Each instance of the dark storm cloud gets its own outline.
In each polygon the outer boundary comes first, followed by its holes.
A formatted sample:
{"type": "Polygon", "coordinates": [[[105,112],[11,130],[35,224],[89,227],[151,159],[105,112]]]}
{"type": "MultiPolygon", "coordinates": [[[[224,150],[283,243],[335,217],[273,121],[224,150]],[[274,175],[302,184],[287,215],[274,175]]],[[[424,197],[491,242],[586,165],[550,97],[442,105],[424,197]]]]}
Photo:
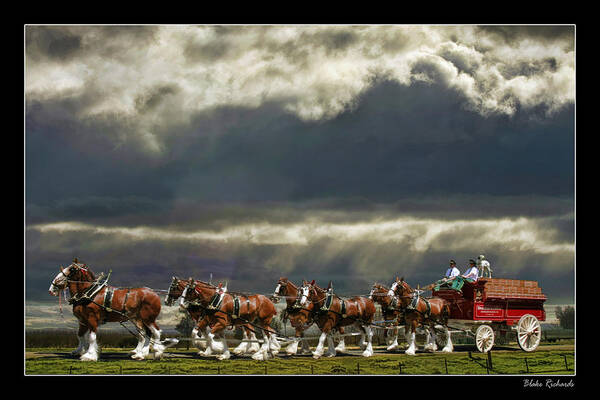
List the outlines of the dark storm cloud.
{"type": "MultiPolygon", "coordinates": [[[[98,198],[130,196],[146,204],[156,204],[155,198],[170,202],[177,198],[197,199],[200,203],[251,201],[306,201],[328,198],[364,199],[365,204],[389,203],[404,199],[398,206],[414,211],[418,206],[434,213],[437,206],[446,211],[453,208],[447,204],[427,206],[409,200],[416,196],[432,196],[426,203],[440,194],[462,196],[447,201],[458,201],[457,209],[487,210],[491,214],[542,213],[545,206],[524,201],[504,206],[492,196],[533,196],[550,205],[545,196],[571,196],[574,182],[574,141],[572,109],[568,108],[541,122],[533,120],[525,112],[512,117],[485,117],[463,109],[460,94],[434,85],[416,84],[408,88],[394,83],[381,82],[362,96],[356,109],[324,123],[303,122],[272,104],[256,109],[226,107],[198,115],[184,132],[169,138],[170,159],[158,161],[140,156],[133,143],[116,146],[104,132],[127,129],[127,119],[81,121],[73,116],[76,102],[66,101],[29,105],[27,114],[29,130],[27,145],[27,191],[29,202],[56,205],[55,214],[76,217],[74,204],[89,202],[89,210],[100,210],[98,198]],[[486,197],[487,204],[469,206],[469,196],[486,197]]],[[[103,212],[121,215],[119,201],[109,200],[103,212]]],[[[145,105],[161,93],[168,95],[174,89],[167,87],[149,91],[145,105]]],[[[96,214],[80,207],[82,219],[96,214]]],[[[128,210],[131,202],[126,199],[121,206],[128,210]]]]}
{"type": "Polygon", "coordinates": [[[28,25],[25,30],[26,50],[27,58],[36,61],[46,58],[50,61],[58,63],[66,63],[71,61],[76,57],[84,57],[92,55],[98,55],[111,58],[121,58],[131,45],[142,46],[153,41],[157,27],[147,26],[45,26],[28,25]]]}
{"type": "Polygon", "coordinates": [[[490,33],[494,36],[500,38],[507,43],[514,43],[527,38],[536,40],[552,42],[559,40],[566,42],[572,48],[574,45],[574,39],[575,27],[566,25],[552,25],[522,26],[477,26],[481,32],[490,33]]]}

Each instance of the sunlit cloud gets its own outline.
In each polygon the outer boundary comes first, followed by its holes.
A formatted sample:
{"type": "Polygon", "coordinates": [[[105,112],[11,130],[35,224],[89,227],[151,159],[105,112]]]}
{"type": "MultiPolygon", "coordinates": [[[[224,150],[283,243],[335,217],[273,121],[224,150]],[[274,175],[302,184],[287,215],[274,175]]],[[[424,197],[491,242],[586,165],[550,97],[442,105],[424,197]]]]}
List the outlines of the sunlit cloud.
{"type": "Polygon", "coordinates": [[[74,222],[55,223],[32,225],[28,229],[50,234],[58,234],[76,232],[98,235],[117,235],[132,241],[154,240],[167,241],[193,241],[242,242],[258,245],[306,245],[325,238],[341,242],[365,241],[372,242],[412,242],[412,251],[421,252],[443,248],[448,240],[447,235],[451,235],[453,248],[478,248],[501,244],[515,250],[532,251],[544,254],[558,252],[574,252],[574,243],[551,243],[540,235],[534,220],[526,218],[487,220],[459,220],[453,221],[404,217],[389,221],[377,221],[358,223],[323,223],[316,221],[288,224],[277,224],[265,223],[245,224],[216,231],[197,230],[193,231],[183,231],[145,226],[131,227],[107,227],[74,222]],[[468,232],[476,232],[475,236],[468,232]]]}

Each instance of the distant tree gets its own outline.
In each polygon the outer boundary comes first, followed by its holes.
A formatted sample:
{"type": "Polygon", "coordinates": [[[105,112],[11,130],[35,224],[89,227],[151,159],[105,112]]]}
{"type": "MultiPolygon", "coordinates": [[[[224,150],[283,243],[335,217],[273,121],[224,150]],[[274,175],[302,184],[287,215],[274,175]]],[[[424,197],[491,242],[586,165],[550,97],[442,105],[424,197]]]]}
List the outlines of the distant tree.
{"type": "Polygon", "coordinates": [[[557,306],[556,312],[556,316],[559,320],[559,323],[562,329],[574,329],[575,317],[575,311],[573,306],[567,306],[563,308],[557,306]]]}
{"type": "Polygon", "coordinates": [[[179,313],[182,314],[182,317],[178,324],[174,328],[185,337],[190,337],[195,324],[194,320],[192,319],[188,313],[181,310],[179,310],[179,313]]]}

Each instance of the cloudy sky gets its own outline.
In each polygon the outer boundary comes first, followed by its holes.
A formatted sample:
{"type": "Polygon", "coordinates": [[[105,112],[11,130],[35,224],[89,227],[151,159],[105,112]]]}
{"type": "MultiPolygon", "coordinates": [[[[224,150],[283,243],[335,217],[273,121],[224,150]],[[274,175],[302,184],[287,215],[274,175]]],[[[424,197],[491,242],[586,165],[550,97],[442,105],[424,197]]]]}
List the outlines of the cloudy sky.
{"type": "Polygon", "coordinates": [[[485,253],[497,277],[537,280],[552,304],[573,304],[575,275],[575,30],[573,26],[358,26],[340,25],[238,26],[51,26],[27,25],[25,29],[25,255],[26,304],[54,311],[57,300],[46,293],[52,277],[76,255],[96,272],[112,270],[111,284],[166,289],[172,276],[227,280],[231,290],[271,294],[280,275],[296,281],[314,279],[325,286],[330,279],[340,295],[367,294],[373,281],[388,283],[402,275],[412,284],[427,285],[442,276],[451,257],[463,272],[468,259],[485,253]]]}

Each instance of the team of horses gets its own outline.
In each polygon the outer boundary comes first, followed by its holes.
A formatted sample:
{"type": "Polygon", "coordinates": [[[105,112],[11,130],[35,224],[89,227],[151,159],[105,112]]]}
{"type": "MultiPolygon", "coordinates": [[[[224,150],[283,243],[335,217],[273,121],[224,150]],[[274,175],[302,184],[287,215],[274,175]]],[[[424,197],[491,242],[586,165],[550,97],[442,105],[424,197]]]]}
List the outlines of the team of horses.
{"type": "MultiPolygon", "coordinates": [[[[389,288],[378,283],[373,284],[369,296],[340,297],[333,292],[332,282],[325,288],[320,287],[313,281],[296,285],[284,276],[278,280],[272,296],[231,292],[225,287],[197,280],[173,277],[164,301],[169,306],[176,304],[189,315],[195,324],[190,337],[201,356],[216,356],[220,361],[231,357],[225,334],[227,328],[242,327],[243,341],[231,351],[237,355],[249,354],[254,360],[265,360],[275,357],[281,349],[276,332],[270,325],[277,312],[274,303],[285,298],[286,307],[281,318],[284,323],[288,318],[296,333],[285,350],[288,355],[296,355],[301,344],[300,353],[311,353],[303,332],[314,324],[321,332],[316,349],[312,352],[313,358],[332,357],[345,351],[344,328],[350,326],[358,328],[360,336],[359,345],[365,358],[373,355],[372,339],[374,327],[381,327],[374,322],[376,303],[380,305],[384,320],[392,327],[385,332],[389,341],[393,329],[395,335],[387,350],[392,351],[398,348],[398,326],[404,325],[408,347],[404,353],[414,356],[416,349],[415,333],[419,327],[427,332],[425,351],[437,351],[436,332],[440,331],[447,340],[441,351],[452,352],[453,348],[447,326],[449,311],[449,304],[442,298],[424,298],[403,279],[396,278],[389,288]],[[338,345],[334,347],[334,335],[340,336],[338,345]],[[325,341],[329,350],[325,353],[325,341]]],[[[51,282],[49,293],[58,297],[63,290],[69,292],[74,314],[79,324],[79,346],[71,353],[85,361],[97,361],[99,352],[96,336],[99,325],[109,322],[132,322],[137,329],[138,345],[131,352],[131,358],[141,360],[147,358],[150,352],[154,351],[154,358],[161,358],[165,350],[178,340],[160,340],[161,332],[156,320],[161,310],[161,300],[158,294],[150,288],[118,288],[110,286],[95,275],[87,265],[80,263],[76,259],[66,268],[60,267],[60,271],[51,282]]]]}

